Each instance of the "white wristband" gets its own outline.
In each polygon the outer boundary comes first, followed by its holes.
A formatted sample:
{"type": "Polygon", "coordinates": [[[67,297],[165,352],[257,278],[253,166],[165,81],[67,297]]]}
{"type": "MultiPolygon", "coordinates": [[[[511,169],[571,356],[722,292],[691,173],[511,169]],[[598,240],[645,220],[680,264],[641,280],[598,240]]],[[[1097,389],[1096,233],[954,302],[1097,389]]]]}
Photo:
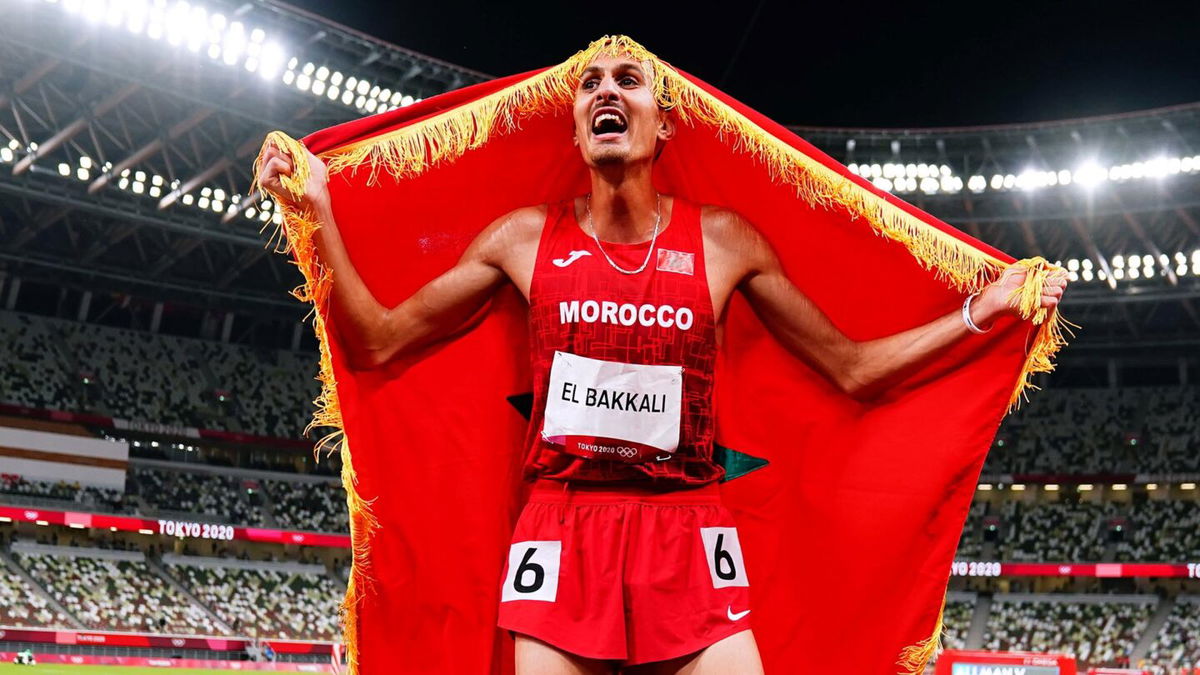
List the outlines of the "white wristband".
{"type": "Polygon", "coordinates": [[[985,330],[978,327],[971,318],[970,311],[971,302],[981,293],[977,292],[968,296],[965,300],[962,306],[962,319],[967,329],[974,334],[984,334],[990,331],[990,327],[985,330]]]}

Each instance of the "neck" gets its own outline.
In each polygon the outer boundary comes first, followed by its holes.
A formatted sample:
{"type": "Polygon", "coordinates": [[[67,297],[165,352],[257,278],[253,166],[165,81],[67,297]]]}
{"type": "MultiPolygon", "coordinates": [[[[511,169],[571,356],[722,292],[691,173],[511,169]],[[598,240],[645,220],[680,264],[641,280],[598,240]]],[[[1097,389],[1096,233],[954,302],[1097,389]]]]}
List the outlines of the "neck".
{"type": "Polygon", "coordinates": [[[660,206],[658,194],[651,181],[651,164],[613,167],[592,167],[591,172],[591,195],[590,199],[591,225],[598,238],[615,243],[635,243],[645,240],[654,227],[660,206]]]}

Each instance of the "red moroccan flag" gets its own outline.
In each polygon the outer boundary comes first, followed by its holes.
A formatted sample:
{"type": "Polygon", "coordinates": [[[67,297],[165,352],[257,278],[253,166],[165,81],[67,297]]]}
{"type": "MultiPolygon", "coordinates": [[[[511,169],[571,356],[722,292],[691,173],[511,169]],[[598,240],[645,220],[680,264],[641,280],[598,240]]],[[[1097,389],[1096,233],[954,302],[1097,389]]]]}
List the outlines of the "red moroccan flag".
{"type": "MultiPolygon", "coordinates": [[[[571,198],[589,190],[587,169],[572,142],[571,104],[580,73],[597,54],[614,52],[651,62],[657,99],[677,114],[680,128],[656,164],[654,183],[661,192],[732,209],[749,219],[775,247],[790,278],[850,337],[862,340],[893,334],[947,314],[1013,260],[875,187],[781,126],[657,58],[626,37],[600,40],[556,67],[487,82],[312,134],[303,142],[330,164],[334,213],[356,268],[380,301],[391,306],[452,266],[475,235],[496,217],[518,207],[571,198]]],[[[1003,416],[1035,372],[1047,371],[1062,341],[1056,316],[1035,309],[1048,265],[1032,260],[1021,304],[1036,323],[1005,318],[986,336],[967,339],[868,402],[853,400],[775,342],[739,297],[729,307],[717,388],[718,442],[731,476],[721,493],[737,520],[751,585],[752,623],[768,672],[876,674],[919,671],[934,649],[950,566],[987,449],[1003,416]]],[[[325,309],[331,281],[312,248],[312,223],[301,213],[285,214],[286,245],[307,278],[297,295],[315,303],[325,389],[317,423],[340,427],[356,560],[347,597],[345,637],[352,662],[361,673],[477,674],[512,671],[511,639],[495,628],[502,567],[525,490],[519,474],[526,422],[520,407],[530,391],[526,305],[514,289],[503,293],[467,329],[419,356],[376,371],[351,371],[325,309]]],[[[299,144],[278,132],[269,137],[297,157],[299,144]]]]}

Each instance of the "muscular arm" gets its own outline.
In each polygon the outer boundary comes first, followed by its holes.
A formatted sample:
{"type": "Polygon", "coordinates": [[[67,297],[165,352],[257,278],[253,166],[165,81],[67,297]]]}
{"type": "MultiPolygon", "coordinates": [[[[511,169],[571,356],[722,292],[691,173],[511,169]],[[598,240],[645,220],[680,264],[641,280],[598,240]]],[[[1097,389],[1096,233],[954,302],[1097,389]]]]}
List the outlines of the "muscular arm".
{"type": "Polygon", "coordinates": [[[404,301],[389,309],[378,302],[357,273],[346,252],[329,207],[327,202],[316,209],[322,226],[317,235],[317,247],[323,261],[332,267],[334,278],[330,310],[335,324],[356,368],[372,368],[443,338],[466,323],[508,279],[505,241],[511,240],[525,221],[518,211],[496,220],[474,240],[452,268],[429,282],[404,301]]]}
{"type": "MultiPolygon", "coordinates": [[[[330,312],[352,367],[363,369],[377,367],[401,355],[422,348],[458,329],[486,304],[499,287],[511,278],[524,290],[528,286],[532,257],[528,251],[530,242],[536,248],[537,230],[544,216],[538,208],[519,209],[496,220],[477,236],[454,266],[393,307],[386,307],[376,299],[358,273],[349,257],[334,218],[326,182],[325,168],[320,159],[309,153],[308,158],[312,174],[304,199],[293,206],[309,210],[321,224],[315,235],[317,249],[323,263],[329,267],[335,280],[331,287],[330,312]]],[[[279,186],[278,175],[291,173],[290,162],[272,147],[264,157],[262,184],[278,198],[286,198],[279,186]]]]}
{"type": "MultiPolygon", "coordinates": [[[[748,223],[735,214],[720,211],[713,231],[721,233],[714,237],[726,245],[717,247],[736,254],[738,262],[736,284],[766,327],[788,350],[813,364],[841,389],[852,395],[865,394],[898,376],[919,366],[970,334],[957,310],[925,324],[893,335],[865,341],[854,341],[842,333],[785,275],[778,258],[766,240],[748,223]]],[[[1010,289],[1020,285],[1025,274],[1015,270],[1008,272],[972,303],[972,319],[984,328],[1002,314],[1014,312],[1003,301],[1010,289]]],[[[1056,277],[1043,294],[1042,305],[1050,308],[1057,304],[1065,286],[1065,280],[1056,277]]]]}

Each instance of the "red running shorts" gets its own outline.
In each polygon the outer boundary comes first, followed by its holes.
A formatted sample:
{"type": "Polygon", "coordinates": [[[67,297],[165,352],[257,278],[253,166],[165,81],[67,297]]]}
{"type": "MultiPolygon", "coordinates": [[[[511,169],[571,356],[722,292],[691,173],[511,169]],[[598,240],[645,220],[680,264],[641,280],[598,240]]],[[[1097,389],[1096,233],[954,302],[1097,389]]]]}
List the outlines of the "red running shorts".
{"type": "Polygon", "coordinates": [[[642,488],[577,486],[544,480],[537,482],[516,527],[504,573],[498,626],[537,639],[572,654],[587,658],[617,661],[627,666],[670,659],[697,652],[726,637],[750,628],[749,587],[736,529],[730,513],[721,505],[718,485],[660,493],[642,488]]]}

